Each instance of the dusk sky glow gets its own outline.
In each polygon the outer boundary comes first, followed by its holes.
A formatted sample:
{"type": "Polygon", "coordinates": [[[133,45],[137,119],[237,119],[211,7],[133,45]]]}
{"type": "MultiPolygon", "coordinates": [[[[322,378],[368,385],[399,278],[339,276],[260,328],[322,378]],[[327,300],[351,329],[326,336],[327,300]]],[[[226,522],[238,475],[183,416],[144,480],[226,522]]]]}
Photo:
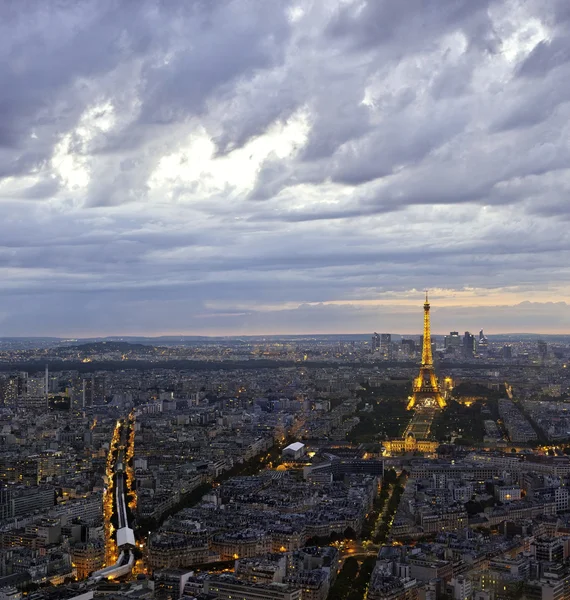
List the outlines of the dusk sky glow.
{"type": "Polygon", "coordinates": [[[430,288],[433,333],[458,331],[570,333],[570,1],[564,0],[89,0],[5,0],[0,5],[0,336],[186,335],[242,335],[292,333],[421,333],[423,289],[430,288]]]}

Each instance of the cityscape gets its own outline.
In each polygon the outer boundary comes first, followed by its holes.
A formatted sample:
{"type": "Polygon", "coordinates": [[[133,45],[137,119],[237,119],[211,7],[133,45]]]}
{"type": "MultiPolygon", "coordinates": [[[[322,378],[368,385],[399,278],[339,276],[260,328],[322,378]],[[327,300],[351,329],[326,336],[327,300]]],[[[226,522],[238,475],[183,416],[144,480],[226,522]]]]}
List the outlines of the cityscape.
{"type": "Polygon", "coordinates": [[[0,0],[0,600],[570,600],[570,0],[0,0]]]}
{"type": "MultiPolygon", "coordinates": [[[[51,340],[34,347],[33,340],[4,340],[0,383],[0,592],[2,598],[59,599],[107,598],[328,600],[338,598],[399,599],[442,598],[465,599],[564,598],[570,581],[567,559],[570,552],[570,374],[570,339],[529,336],[503,338],[465,332],[431,337],[431,302],[425,293],[422,336],[387,334],[260,339],[218,339],[174,341],[51,340]]],[[[421,325],[420,302],[416,321],[421,325]]]]}

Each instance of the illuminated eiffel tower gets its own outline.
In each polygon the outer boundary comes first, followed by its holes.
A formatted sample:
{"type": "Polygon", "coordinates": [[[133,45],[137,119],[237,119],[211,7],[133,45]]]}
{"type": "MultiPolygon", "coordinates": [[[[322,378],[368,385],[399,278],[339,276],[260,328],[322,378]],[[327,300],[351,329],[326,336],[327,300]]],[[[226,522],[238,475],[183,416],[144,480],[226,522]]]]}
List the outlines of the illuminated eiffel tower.
{"type": "Polygon", "coordinates": [[[443,409],[446,405],[445,399],[440,390],[438,381],[434,370],[431,343],[430,316],[430,305],[428,299],[428,295],[426,290],[426,297],[424,305],[424,322],[422,356],[422,360],[418,377],[413,380],[413,391],[408,403],[408,410],[420,405],[437,406],[443,409]]]}

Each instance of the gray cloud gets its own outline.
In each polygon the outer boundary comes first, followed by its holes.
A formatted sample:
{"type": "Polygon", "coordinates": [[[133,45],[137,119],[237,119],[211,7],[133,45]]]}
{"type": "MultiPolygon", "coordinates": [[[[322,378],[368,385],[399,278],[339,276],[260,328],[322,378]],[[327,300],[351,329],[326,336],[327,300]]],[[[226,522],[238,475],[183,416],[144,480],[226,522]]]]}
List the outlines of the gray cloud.
{"type": "Polygon", "coordinates": [[[565,65],[570,59],[570,49],[564,39],[558,37],[551,41],[543,41],[539,43],[521,65],[518,71],[520,75],[528,77],[538,77],[542,78],[545,74],[558,67],[565,65]]]}
{"type": "Polygon", "coordinates": [[[158,1],[122,2],[115,0],[48,2],[4,2],[0,7],[0,271],[2,281],[0,335],[193,332],[216,333],[395,330],[419,329],[416,312],[391,304],[372,307],[371,300],[414,297],[415,290],[431,287],[458,298],[456,307],[441,308],[442,329],[568,330],[567,285],[570,238],[567,232],[570,161],[569,131],[570,17],[566,2],[439,0],[346,0],[330,3],[288,0],[158,1]],[[549,306],[547,289],[560,302],[549,306]],[[527,306],[524,298],[540,299],[527,306]]]}
{"type": "Polygon", "coordinates": [[[405,3],[381,2],[350,3],[341,9],[329,26],[329,32],[334,37],[349,38],[357,48],[390,45],[392,50],[397,50],[403,47],[413,51],[421,50],[426,41],[451,31],[459,29],[469,34],[470,42],[478,46],[487,41],[493,32],[492,23],[487,13],[487,9],[491,3],[487,0],[475,3],[468,0],[410,0],[405,3]]]}

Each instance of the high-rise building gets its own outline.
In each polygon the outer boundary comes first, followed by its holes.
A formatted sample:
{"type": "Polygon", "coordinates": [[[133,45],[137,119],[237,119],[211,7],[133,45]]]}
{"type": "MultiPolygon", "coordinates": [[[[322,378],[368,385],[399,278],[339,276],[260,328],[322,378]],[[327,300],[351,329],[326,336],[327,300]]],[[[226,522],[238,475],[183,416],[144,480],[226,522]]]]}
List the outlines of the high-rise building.
{"type": "Polygon", "coordinates": [[[543,360],[547,358],[548,350],[547,344],[544,340],[540,340],[537,342],[539,358],[543,360]]]}
{"type": "Polygon", "coordinates": [[[27,383],[26,396],[31,397],[45,397],[46,393],[45,392],[46,383],[45,385],[45,377],[31,377],[27,379],[27,383]]]}
{"type": "Polygon", "coordinates": [[[475,353],[475,339],[474,335],[467,331],[466,331],[463,338],[463,353],[465,358],[472,358],[475,353]]]}
{"type": "Polygon", "coordinates": [[[481,329],[479,333],[478,344],[477,343],[478,352],[479,354],[483,354],[484,355],[487,353],[488,349],[488,340],[484,333],[482,329],[481,329]]]}
{"type": "Polygon", "coordinates": [[[461,348],[462,344],[460,334],[456,331],[452,331],[444,337],[444,347],[447,353],[452,353],[461,348]]]}
{"type": "Polygon", "coordinates": [[[5,376],[0,377],[0,407],[8,403],[8,399],[9,383],[8,385],[9,378],[5,376]]]}
{"type": "Polygon", "coordinates": [[[11,374],[2,381],[2,397],[0,400],[0,404],[2,403],[6,405],[16,405],[20,399],[24,398],[27,394],[27,390],[28,374],[25,372],[21,372],[16,374],[11,374]]]}
{"type": "Polygon", "coordinates": [[[76,375],[73,375],[70,379],[66,388],[67,393],[70,398],[71,406],[72,410],[76,411],[80,411],[83,407],[83,379],[76,375]]]}
{"type": "Polygon", "coordinates": [[[416,348],[416,344],[414,340],[410,339],[402,339],[401,344],[402,349],[402,353],[406,356],[410,357],[414,356],[416,348]]]}
{"type": "Polygon", "coordinates": [[[503,346],[502,353],[503,358],[508,360],[512,359],[512,346],[509,344],[503,346]]]}
{"type": "Polygon", "coordinates": [[[104,375],[95,375],[93,379],[93,403],[99,405],[104,404],[105,400],[106,392],[106,381],[104,375]]]}
{"type": "Polygon", "coordinates": [[[391,334],[387,333],[383,333],[380,337],[380,351],[385,358],[391,358],[392,350],[391,334]]]}
{"type": "Polygon", "coordinates": [[[82,407],[85,408],[93,406],[93,376],[83,379],[82,388],[82,407]]]}
{"type": "Polygon", "coordinates": [[[413,408],[419,402],[434,403],[441,408],[445,407],[446,403],[444,398],[440,390],[433,363],[433,359],[431,339],[430,308],[427,292],[424,307],[424,325],[422,347],[422,360],[418,377],[413,381],[413,391],[408,405],[408,409],[413,408]]]}
{"type": "Polygon", "coordinates": [[[82,402],[83,408],[89,407],[95,405],[100,405],[105,403],[105,377],[102,375],[92,375],[83,379],[82,388],[82,402]]]}
{"type": "Polygon", "coordinates": [[[376,351],[380,350],[381,340],[381,335],[375,332],[374,333],[372,337],[372,348],[373,352],[376,351]]]}
{"type": "Polygon", "coordinates": [[[18,397],[24,397],[27,393],[28,377],[28,373],[23,371],[17,374],[17,391],[18,397]]]}

